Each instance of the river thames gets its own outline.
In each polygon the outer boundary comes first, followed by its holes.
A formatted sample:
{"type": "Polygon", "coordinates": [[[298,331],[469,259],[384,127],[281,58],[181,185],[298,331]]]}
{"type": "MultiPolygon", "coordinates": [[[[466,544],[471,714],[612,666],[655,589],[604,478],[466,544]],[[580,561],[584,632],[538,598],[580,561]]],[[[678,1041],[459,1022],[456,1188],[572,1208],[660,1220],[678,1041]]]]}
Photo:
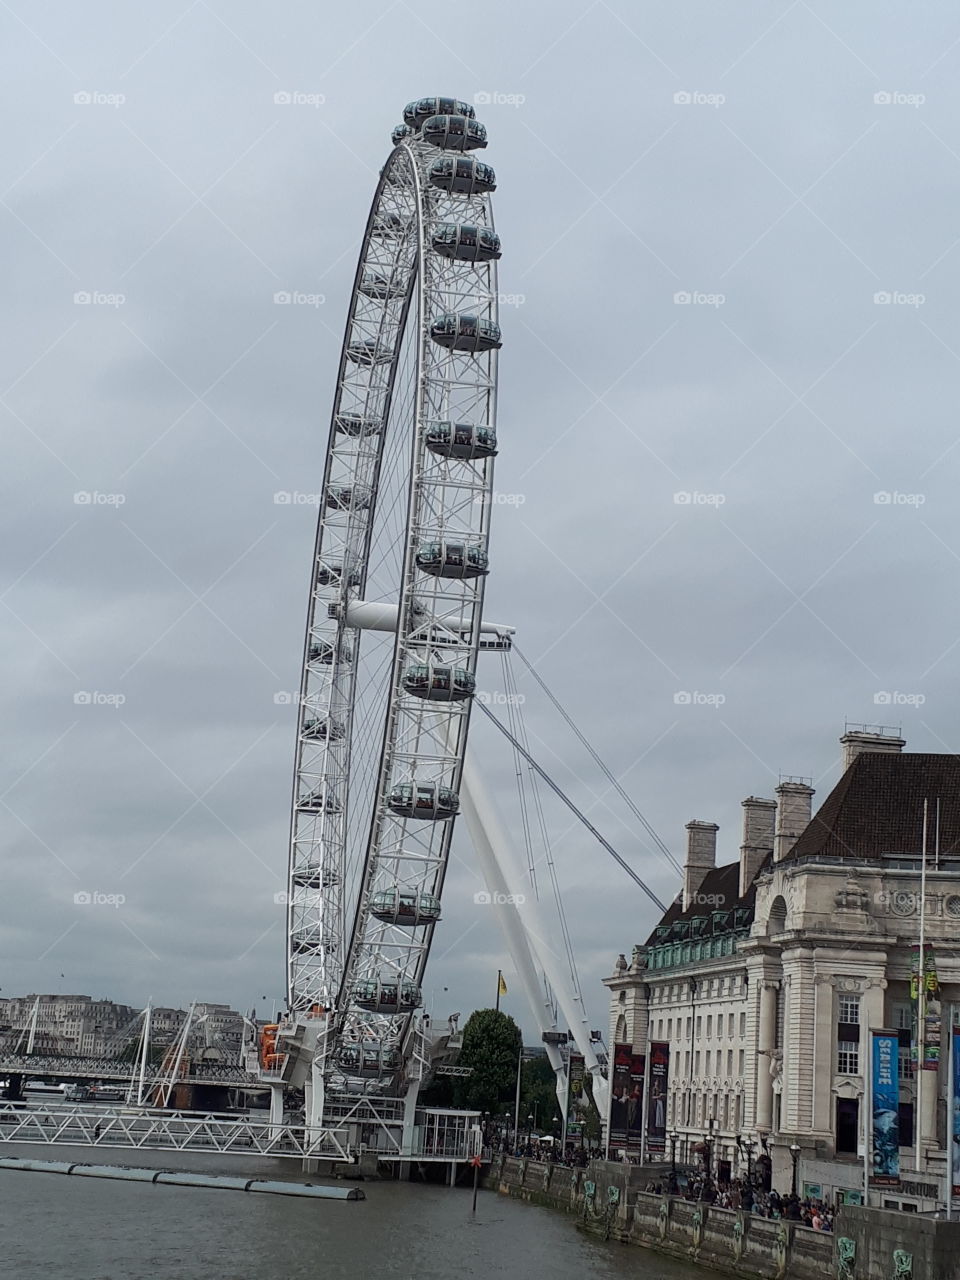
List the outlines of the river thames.
{"type": "MultiPolygon", "coordinates": [[[[710,1275],[644,1249],[584,1238],[568,1216],[481,1190],[476,1215],[471,1214],[471,1189],[388,1182],[363,1182],[364,1202],[300,1200],[239,1192],[85,1179],[53,1174],[0,1170],[4,1264],[2,1273],[23,1280],[254,1280],[267,1276],[293,1280],[484,1280],[495,1275],[531,1280],[627,1280],[692,1280],[710,1275]]],[[[300,1178],[287,1162],[186,1157],[155,1153],[113,1153],[61,1147],[4,1147],[3,1153],[49,1160],[91,1161],[272,1178],[300,1178]]]]}

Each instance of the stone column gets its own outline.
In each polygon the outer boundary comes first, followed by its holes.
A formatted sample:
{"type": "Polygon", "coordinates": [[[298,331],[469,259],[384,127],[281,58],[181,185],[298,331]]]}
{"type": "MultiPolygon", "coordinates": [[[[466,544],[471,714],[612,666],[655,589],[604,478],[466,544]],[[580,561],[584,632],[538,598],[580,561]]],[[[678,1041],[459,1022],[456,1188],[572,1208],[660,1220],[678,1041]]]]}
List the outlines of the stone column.
{"type": "Polygon", "coordinates": [[[773,1109],[773,1076],[770,1069],[776,1041],[777,983],[763,981],[760,988],[760,999],[756,1105],[756,1126],[759,1131],[769,1133],[772,1127],[773,1109]]]}

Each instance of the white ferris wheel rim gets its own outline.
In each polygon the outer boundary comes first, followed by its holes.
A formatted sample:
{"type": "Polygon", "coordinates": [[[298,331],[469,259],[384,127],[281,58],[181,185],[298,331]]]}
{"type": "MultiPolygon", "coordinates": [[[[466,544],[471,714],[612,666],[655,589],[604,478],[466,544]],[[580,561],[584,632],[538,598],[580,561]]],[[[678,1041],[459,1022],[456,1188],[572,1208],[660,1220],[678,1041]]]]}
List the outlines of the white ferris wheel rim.
{"type": "MultiPolygon", "coordinates": [[[[431,184],[433,163],[449,156],[455,166],[468,155],[437,148],[416,134],[396,144],[383,170],[368,218],[350,302],[327,446],[305,642],[292,810],[288,912],[288,995],[293,1017],[330,1014],[330,1067],[344,1048],[373,1062],[376,1089],[392,1077],[413,1006],[400,1007],[419,990],[435,924],[428,914],[416,926],[375,915],[371,907],[393,891],[395,907],[413,894],[416,910],[428,899],[439,900],[446,869],[469,722],[470,696],[435,700],[445,675],[449,689],[473,679],[479,643],[495,449],[497,345],[464,354],[433,337],[440,317],[472,317],[476,334],[498,332],[496,255],[480,262],[442,256],[432,248],[440,227],[479,227],[495,236],[489,191],[458,193],[431,184]],[[371,572],[384,557],[376,537],[387,529],[381,504],[389,503],[393,483],[393,507],[403,504],[401,563],[395,600],[368,597],[371,572]],[[361,721],[359,664],[365,647],[381,654],[387,685],[382,716],[361,721]],[[473,428],[472,442],[493,441],[490,452],[466,458],[433,451],[437,435],[454,440],[453,424],[473,428]],[[371,741],[379,729],[376,781],[355,776],[371,759],[371,741]],[[451,816],[418,821],[411,812],[441,809],[453,796],[451,816]],[[393,804],[404,785],[413,810],[404,815],[393,804]],[[379,1004],[386,988],[395,989],[400,1001],[392,1009],[379,1004]],[[353,996],[375,990],[373,1007],[358,1007],[353,996]],[[411,694],[411,679],[431,689],[430,697],[411,694]],[[368,641],[368,632],[383,629],[389,640],[368,641]],[[359,361],[350,357],[358,342],[367,343],[359,361]],[[338,574],[330,548],[342,550],[338,574]],[[407,452],[407,473],[401,473],[400,452],[407,452]],[[369,830],[362,848],[356,828],[369,830]],[[346,881],[352,855],[354,887],[346,881]],[[393,455],[386,451],[406,431],[393,455]]],[[[457,344],[465,325],[453,325],[457,344]]]]}

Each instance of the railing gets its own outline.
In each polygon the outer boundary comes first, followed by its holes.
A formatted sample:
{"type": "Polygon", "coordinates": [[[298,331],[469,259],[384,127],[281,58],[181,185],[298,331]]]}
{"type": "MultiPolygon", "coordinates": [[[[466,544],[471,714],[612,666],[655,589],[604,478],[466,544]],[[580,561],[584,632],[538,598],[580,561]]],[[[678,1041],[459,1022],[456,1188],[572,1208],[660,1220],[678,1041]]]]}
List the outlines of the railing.
{"type": "Polygon", "coordinates": [[[135,1150],[207,1151],[225,1154],[290,1158],[316,1158],[353,1162],[346,1129],[315,1130],[242,1118],[217,1117],[200,1113],[141,1111],[117,1112],[71,1108],[26,1108],[16,1103],[0,1103],[0,1143],[28,1143],[135,1150]]]}
{"type": "MultiPolygon", "coordinates": [[[[114,1059],[73,1057],[68,1055],[16,1054],[0,1052],[0,1073],[11,1073],[24,1075],[129,1080],[140,1070],[137,1064],[114,1059]]],[[[215,1063],[193,1063],[185,1075],[178,1077],[178,1082],[191,1083],[216,1082],[247,1087],[262,1086],[261,1079],[235,1064],[215,1063]]],[[[152,1084],[153,1077],[165,1076],[165,1072],[153,1066],[148,1074],[152,1084]]]]}

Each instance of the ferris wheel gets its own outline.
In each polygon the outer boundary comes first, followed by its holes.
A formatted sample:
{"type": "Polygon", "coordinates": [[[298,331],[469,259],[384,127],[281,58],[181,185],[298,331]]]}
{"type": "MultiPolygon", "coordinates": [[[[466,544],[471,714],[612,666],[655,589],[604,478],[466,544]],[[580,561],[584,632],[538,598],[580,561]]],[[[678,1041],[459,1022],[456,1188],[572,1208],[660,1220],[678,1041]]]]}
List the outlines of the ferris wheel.
{"type": "Polygon", "coordinates": [[[383,1089],[400,1074],[435,925],[460,791],[478,651],[485,643],[482,619],[496,435],[499,239],[492,224],[493,169],[471,153],[486,146],[486,132],[465,102],[435,96],[408,104],[378,184],[363,236],[340,359],[321,491],[304,652],[292,808],[288,895],[288,1003],[293,1020],[324,1023],[317,1067],[333,1089],[383,1089]]]}

